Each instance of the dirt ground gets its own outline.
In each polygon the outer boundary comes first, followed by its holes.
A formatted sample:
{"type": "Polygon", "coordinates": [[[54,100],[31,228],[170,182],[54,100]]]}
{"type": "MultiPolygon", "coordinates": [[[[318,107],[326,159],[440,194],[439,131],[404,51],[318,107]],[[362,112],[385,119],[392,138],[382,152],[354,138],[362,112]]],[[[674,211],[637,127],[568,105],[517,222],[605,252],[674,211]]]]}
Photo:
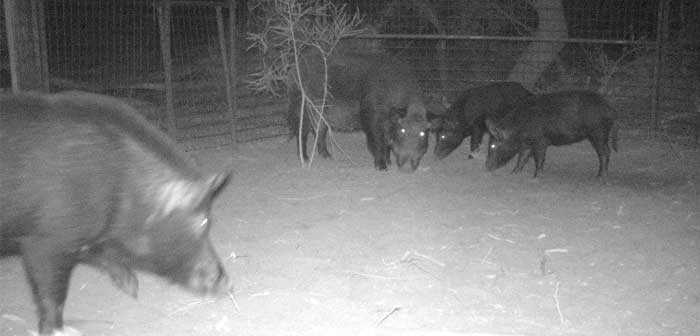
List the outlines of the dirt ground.
{"type": "MultiPolygon", "coordinates": [[[[675,146],[660,141],[642,140],[622,131],[619,153],[613,153],[608,181],[596,180],[597,159],[589,143],[549,149],[543,177],[532,180],[532,161],[521,175],[510,175],[512,164],[493,173],[485,172],[482,159],[468,160],[465,145],[443,161],[435,161],[429,151],[416,174],[374,171],[362,134],[336,134],[336,138],[352,161],[335,149],[336,160],[316,160],[311,170],[300,168],[293,142],[282,138],[242,145],[235,151],[226,150],[192,153],[209,171],[229,166],[235,171],[234,180],[215,205],[212,238],[236,285],[230,296],[217,299],[198,298],[155,277],[140,273],[140,293],[137,301],[116,290],[107,276],[87,267],[79,267],[73,277],[65,312],[66,323],[88,335],[696,335],[700,334],[700,155],[698,148],[675,146]]],[[[0,260],[0,335],[26,335],[36,328],[35,310],[18,258],[0,260]]]]}

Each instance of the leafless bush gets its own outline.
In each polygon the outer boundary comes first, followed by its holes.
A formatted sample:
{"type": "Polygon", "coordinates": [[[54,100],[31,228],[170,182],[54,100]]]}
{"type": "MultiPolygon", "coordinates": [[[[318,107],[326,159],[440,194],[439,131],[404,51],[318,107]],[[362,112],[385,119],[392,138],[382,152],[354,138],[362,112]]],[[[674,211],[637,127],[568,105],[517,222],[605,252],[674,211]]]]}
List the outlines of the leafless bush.
{"type": "Polygon", "coordinates": [[[630,71],[632,67],[626,65],[630,64],[630,60],[638,56],[643,49],[642,47],[631,46],[624,48],[622,54],[616,59],[612,59],[605,53],[601,47],[596,47],[587,52],[588,60],[599,79],[600,86],[598,87],[598,91],[600,94],[609,96],[615,94],[611,85],[611,80],[614,75],[630,71]]]}
{"type": "MultiPolygon", "coordinates": [[[[272,93],[278,95],[285,89],[295,87],[301,92],[302,98],[299,108],[299,148],[301,148],[301,134],[306,106],[316,135],[312,152],[314,154],[318,138],[318,125],[322,122],[330,127],[322,115],[328,98],[328,61],[341,38],[362,34],[359,28],[362,20],[358,13],[351,15],[345,11],[345,6],[338,6],[326,0],[303,1],[299,0],[260,0],[254,5],[266,16],[262,18],[263,26],[259,33],[251,33],[248,38],[252,43],[250,48],[258,49],[264,56],[262,70],[253,74],[249,85],[253,90],[272,93]],[[308,97],[304,88],[300,66],[300,57],[306,48],[313,48],[319,51],[324,68],[323,95],[320,101],[314,101],[308,97]]],[[[300,161],[305,165],[300,149],[300,161]]],[[[309,164],[314,161],[312,153],[309,164]]]]}

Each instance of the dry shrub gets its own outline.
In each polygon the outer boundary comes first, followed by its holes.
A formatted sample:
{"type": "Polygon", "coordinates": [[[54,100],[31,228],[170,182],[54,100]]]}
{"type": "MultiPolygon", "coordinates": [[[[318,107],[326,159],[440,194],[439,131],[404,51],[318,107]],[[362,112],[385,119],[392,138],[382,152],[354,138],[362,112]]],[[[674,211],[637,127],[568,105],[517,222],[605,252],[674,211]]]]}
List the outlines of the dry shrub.
{"type": "MultiPolygon", "coordinates": [[[[296,88],[301,92],[302,98],[299,108],[299,148],[301,148],[301,135],[305,114],[310,113],[311,126],[316,130],[315,143],[311,150],[314,154],[318,137],[319,123],[329,124],[323,116],[328,98],[328,61],[341,39],[363,33],[359,28],[362,21],[358,13],[348,14],[344,6],[338,6],[327,0],[302,1],[298,0],[259,0],[254,6],[254,11],[265,15],[257,19],[263,23],[259,33],[251,33],[248,38],[252,43],[250,48],[257,49],[265,56],[261,58],[263,63],[261,70],[253,74],[249,85],[253,90],[272,93],[278,95],[290,88],[296,88]],[[323,75],[323,93],[320,100],[312,99],[307,95],[300,67],[300,58],[307,49],[314,49],[320,56],[323,75]]],[[[299,149],[301,165],[306,165],[299,149]]],[[[313,163],[313,153],[308,164],[313,163]]]]}

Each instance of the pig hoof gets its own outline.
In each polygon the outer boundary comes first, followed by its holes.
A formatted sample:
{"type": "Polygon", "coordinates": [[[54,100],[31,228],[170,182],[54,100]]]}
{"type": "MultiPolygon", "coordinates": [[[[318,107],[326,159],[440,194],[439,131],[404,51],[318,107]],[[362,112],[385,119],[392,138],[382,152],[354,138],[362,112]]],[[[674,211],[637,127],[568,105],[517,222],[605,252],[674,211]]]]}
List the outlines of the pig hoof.
{"type": "MultiPolygon", "coordinates": [[[[84,336],[81,332],[76,329],[72,328],[73,327],[64,326],[62,330],[55,330],[50,334],[48,335],[53,336],[84,336]]],[[[29,335],[36,336],[41,336],[36,332],[32,331],[29,335]]]]}
{"type": "Polygon", "coordinates": [[[59,335],[62,336],[82,336],[83,334],[81,332],[76,329],[72,328],[73,327],[64,326],[63,330],[61,331],[59,335]]]}

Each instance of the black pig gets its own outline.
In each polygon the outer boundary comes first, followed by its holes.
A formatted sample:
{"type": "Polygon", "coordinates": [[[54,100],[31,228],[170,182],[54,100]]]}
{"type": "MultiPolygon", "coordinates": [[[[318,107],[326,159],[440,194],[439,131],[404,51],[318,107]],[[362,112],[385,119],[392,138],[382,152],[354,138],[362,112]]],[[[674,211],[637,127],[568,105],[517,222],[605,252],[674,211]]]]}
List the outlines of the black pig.
{"type": "Polygon", "coordinates": [[[434,155],[439,159],[445,158],[455,149],[460,146],[466,137],[470,137],[470,153],[468,157],[472,158],[477,153],[483,137],[487,130],[485,122],[486,118],[498,119],[504,116],[517,101],[533,95],[521,85],[514,82],[501,82],[474,88],[467,90],[460,95],[455,102],[447,106],[446,112],[442,115],[429,115],[436,140],[434,155]]]}
{"type": "Polygon", "coordinates": [[[387,59],[370,69],[363,97],[360,103],[360,121],[367,140],[367,146],[374,159],[375,168],[379,170],[385,170],[390,162],[390,153],[393,152],[398,169],[405,172],[412,172],[416,170],[428,147],[428,133],[431,125],[427,118],[426,106],[423,99],[423,93],[416,78],[408,65],[395,59],[387,59]]]}
{"type": "Polygon", "coordinates": [[[114,98],[81,92],[70,92],[51,95],[28,94],[0,97],[0,241],[0,256],[21,255],[27,278],[38,310],[39,332],[43,335],[62,332],[63,326],[63,308],[72,271],[79,262],[107,271],[116,286],[132,296],[136,295],[138,284],[133,269],[152,272],[199,294],[213,294],[225,292],[229,286],[229,279],[207,236],[211,227],[210,210],[213,201],[227,183],[229,174],[205,175],[179,151],[170,139],[151,125],[129,106],[114,98]]]}
{"type": "MultiPolygon", "coordinates": [[[[418,82],[408,65],[390,56],[346,52],[333,54],[327,61],[328,69],[328,93],[324,117],[333,130],[352,131],[362,128],[367,137],[367,145],[375,160],[375,167],[383,171],[390,162],[390,153],[393,149],[400,170],[414,171],[424,153],[423,145],[427,146],[427,128],[426,110],[418,82]]],[[[304,90],[307,96],[318,105],[324,93],[323,86],[325,77],[323,61],[318,52],[312,49],[304,52],[300,58],[300,73],[304,90]]],[[[295,84],[290,88],[289,97],[288,124],[292,133],[301,138],[301,154],[304,160],[308,159],[306,144],[308,135],[312,130],[310,116],[315,114],[305,111],[305,119],[300,118],[301,91],[298,84],[298,80],[295,74],[292,79],[295,84]],[[300,133],[299,120],[303,120],[300,133]]],[[[328,129],[325,123],[321,122],[318,132],[318,153],[325,158],[332,156],[328,150],[326,137],[328,129]]]]}
{"type": "Polygon", "coordinates": [[[537,96],[522,101],[507,115],[499,121],[485,120],[491,135],[486,163],[487,170],[492,171],[504,165],[518,153],[518,158],[513,173],[519,173],[532,155],[535,160],[535,178],[542,171],[545,158],[546,148],[550,145],[560,146],[574,143],[587,139],[591,142],[599,158],[598,177],[607,175],[610,153],[609,140],[612,140],[612,148],[617,152],[617,129],[614,125],[615,111],[599,94],[586,91],[565,91],[537,96]]]}
{"type": "MultiPolygon", "coordinates": [[[[324,80],[327,74],[328,86],[326,108],[323,112],[325,119],[333,130],[344,131],[355,131],[360,129],[359,112],[359,102],[363,92],[363,86],[366,82],[368,69],[380,59],[376,56],[354,53],[335,53],[327,59],[328,73],[324,73],[324,66],[323,59],[315,48],[305,51],[299,58],[299,66],[304,92],[319,108],[324,94],[324,80]]],[[[288,91],[289,101],[287,120],[291,132],[297,140],[294,145],[299,145],[298,138],[301,134],[301,153],[304,160],[308,160],[306,145],[309,133],[313,130],[311,117],[316,117],[316,113],[307,108],[304,112],[304,117],[300,133],[300,110],[302,99],[302,95],[296,75],[293,71],[293,84],[288,91]]],[[[327,138],[328,127],[325,122],[320,122],[318,131],[317,148],[319,154],[325,158],[330,158],[332,154],[328,151],[327,138]]]]}

